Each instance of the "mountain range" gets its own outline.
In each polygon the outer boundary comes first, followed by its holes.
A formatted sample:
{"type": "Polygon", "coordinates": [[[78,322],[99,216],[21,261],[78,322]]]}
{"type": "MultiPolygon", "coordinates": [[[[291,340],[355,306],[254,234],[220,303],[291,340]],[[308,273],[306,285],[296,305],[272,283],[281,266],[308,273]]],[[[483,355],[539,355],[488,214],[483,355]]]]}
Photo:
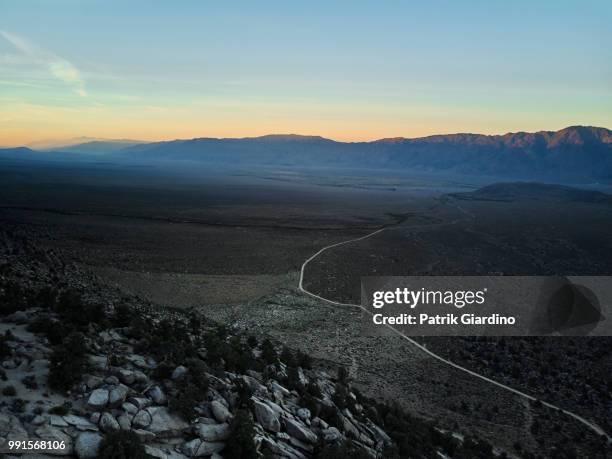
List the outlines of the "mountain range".
{"type": "Polygon", "coordinates": [[[204,138],[124,145],[114,143],[106,145],[103,141],[73,146],[61,151],[75,153],[87,149],[99,152],[107,151],[112,159],[141,163],[157,161],[175,161],[210,164],[383,169],[460,174],[562,182],[612,182],[612,131],[603,127],[573,126],[558,131],[522,132],[499,135],[464,134],[436,135],[418,138],[390,138],[367,142],[340,142],[317,136],[273,135],[251,138],[204,138]]]}

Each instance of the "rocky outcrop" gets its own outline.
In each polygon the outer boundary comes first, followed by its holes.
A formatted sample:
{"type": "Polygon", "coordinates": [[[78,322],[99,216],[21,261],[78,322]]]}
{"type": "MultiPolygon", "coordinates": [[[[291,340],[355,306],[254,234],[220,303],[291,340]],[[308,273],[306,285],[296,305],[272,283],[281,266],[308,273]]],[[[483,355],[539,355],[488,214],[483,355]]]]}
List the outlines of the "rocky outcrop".
{"type": "MultiPolygon", "coordinates": [[[[145,308],[135,299],[137,313],[119,325],[114,315],[127,299],[95,286],[79,275],[77,285],[103,307],[104,321],[73,324],[83,336],[84,359],[88,362],[64,393],[53,391],[48,384],[54,346],[49,339],[57,325],[76,318],[62,317],[58,311],[43,306],[15,312],[0,322],[10,332],[4,340],[2,367],[9,381],[27,381],[29,388],[20,382],[14,396],[8,395],[7,403],[0,404],[0,443],[5,439],[58,439],[67,445],[65,454],[73,454],[80,458],[96,458],[104,440],[125,435],[143,444],[147,455],[160,458],[209,457],[217,459],[236,441],[235,430],[238,419],[248,419],[247,435],[252,436],[252,447],[273,457],[301,459],[313,456],[315,448],[345,444],[373,458],[382,457],[385,448],[394,443],[376,421],[380,419],[375,410],[372,416],[345,381],[341,382],[324,371],[298,365],[296,360],[270,342],[253,342],[234,330],[222,333],[215,327],[192,326],[191,318],[182,313],[145,308]],[[171,324],[161,336],[150,331],[165,321],[171,324]],[[168,340],[154,352],[150,349],[163,339],[168,340]],[[147,322],[139,329],[125,323],[147,322]]],[[[57,275],[66,268],[59,263],[42,276],[26,270],[15,277],[31,291],[41,287],[31,279],[44,278],[43,286],[55,285],[57,275]]],[[[17,251],[10,265],[19,267],[23,256],[17,251]]],[[[0,269],[0,288],[3,279],[0,269]]]]}
{"type": "Polygon", "coordinates": [[[263,428],[271,432],[279,432],[281,428],[279,418],[276,412],[266,404],[258,400],[254,400],[253,405],[254,403],[255,414],[257,421],[261,424],[263,428]]]}
{"type": "Polygon", "coordinates": [[[98,455],[100,446],[103,440],[103,436],[101,434],[92,432],[83,432],[76,437],[74,448],[74,452],[79,459],[95,459],[98,455]]]}

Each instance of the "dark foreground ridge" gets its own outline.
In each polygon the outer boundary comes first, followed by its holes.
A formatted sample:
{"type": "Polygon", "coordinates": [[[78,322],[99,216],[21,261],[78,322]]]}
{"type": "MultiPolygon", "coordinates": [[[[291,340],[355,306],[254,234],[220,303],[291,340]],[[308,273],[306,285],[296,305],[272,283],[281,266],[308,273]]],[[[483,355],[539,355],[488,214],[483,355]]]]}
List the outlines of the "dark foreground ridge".
{"type": "Polygon", "coordinates": [[[0,232],[0,345],[3,402],[0,406],[0,440],[62,440],[66,446],[64,453],[83,457],[173,457],[253,458],[258,457],[320,458],[335,457],[492,457],[493,446],[477,439],[453,435],[396,407],[363,397],[352,385],[345,368],[339,367],[333,376],[319,368],[307,354],[287,348],[264,337],[248,336],[227,325],[213,323],[198,313],[155,308],[138,297],[126,297],[115,290],[102,287],[95,278],[62,261],[57,252],[38,248],[21,232],[0,232]]]}
{"type": "Polygon", "coordinates": [[[485,201],[499,201],[508,202],[522,200],[593,203],[604,204],[612,204],[612,195],[597,191],[581,189],[568,186],[538,183],[536,182],[513,182],[509,183],[498,183],[486,186],[471,192],[448,194],[453,197],[462,200],[485,201]]]}

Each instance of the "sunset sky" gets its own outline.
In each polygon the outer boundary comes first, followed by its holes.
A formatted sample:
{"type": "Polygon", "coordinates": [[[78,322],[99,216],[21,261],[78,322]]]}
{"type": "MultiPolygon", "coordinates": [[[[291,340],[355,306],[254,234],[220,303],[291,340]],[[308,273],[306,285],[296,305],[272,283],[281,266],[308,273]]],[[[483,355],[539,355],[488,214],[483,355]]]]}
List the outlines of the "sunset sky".
{"type": "Polygon", "coordinates": [[[610,1],[417,2],[385,1],[234,2],[180,1],[48,1],[0,0],[0,145],[11,146],[82,136],[150,140],[201,137],[239,137],[278,133],[314,134],[345,141],[458,132],[503,133],[510,131],[554,130],[576,124],[612,127],[612,5],[610,1]]]}

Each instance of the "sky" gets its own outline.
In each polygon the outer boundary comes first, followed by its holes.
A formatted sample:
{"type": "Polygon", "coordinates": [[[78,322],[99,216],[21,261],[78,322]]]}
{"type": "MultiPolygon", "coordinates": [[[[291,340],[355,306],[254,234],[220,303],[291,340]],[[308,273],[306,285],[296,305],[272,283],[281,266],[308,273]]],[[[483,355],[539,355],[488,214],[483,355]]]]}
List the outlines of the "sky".
{"type": "Polygon", "coordinates": [[[184,1],[0,0],[0,145],[13,146],[80,137],[151,140],[203,137],[240,137],[279,133],[315,135],[347,141],[461,132],[496,133],[558,129],[576,124],[612,127],[612,2],[606,1],[372,1],[184,1]]]}

